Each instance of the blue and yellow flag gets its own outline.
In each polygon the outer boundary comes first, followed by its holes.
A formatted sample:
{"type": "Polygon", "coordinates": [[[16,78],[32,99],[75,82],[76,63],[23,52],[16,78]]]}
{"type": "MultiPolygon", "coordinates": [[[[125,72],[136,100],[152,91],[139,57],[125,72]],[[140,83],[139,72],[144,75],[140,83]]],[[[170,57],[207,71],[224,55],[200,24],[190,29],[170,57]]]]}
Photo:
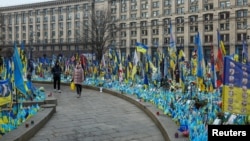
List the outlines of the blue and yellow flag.
{"type": "Polygon", "coordinates": [[[18,53],[18,50],[15,43],[14,50],[13,58],[14,68],[14,82],[15,86],[20,92],[26,96],[27,95],[26,92],[25,84],[24,82],[22,72],[23,74],[22,70],[23,71],[22,65],[20,57],[18,53]]]}
{"type": "Polygon", "coordinates": [[[237,62],[233,60],[228,57],[224,57],[224,77],[222,95],[222,109],[224,112],[228,112],[233,113],[245,115],[250,115],[250,95],[249,97],[250,89],[250,82],[249,84],[250,76],[250,65],[243,64],[239,62],[237,62]]]}
{"type": "Polygon", "coordinates": [[[203,49],[201,44],[201,40],[200,38],[199,31],[195,37],[195,43],[197,46],[197,73],[196,75],[198,79],[198,84],[200,89],[203,90],[204,90],[203,78],[205,73],[205,66],[203,53],[203,49]]]}
{"type": "Polygon", "coordinates": [[[11,103],[11,90],[9,81],[8,79],[6,80],[0,80],[0,106],[10,103],[11,103]]]}
{"type": "Polygon", "coordinates": [[[137,42],[136,43],[136,47],[138,52],[140,52],[144,54],[147,52],[148,48],[147,46],[141,43],[137,42]]]}

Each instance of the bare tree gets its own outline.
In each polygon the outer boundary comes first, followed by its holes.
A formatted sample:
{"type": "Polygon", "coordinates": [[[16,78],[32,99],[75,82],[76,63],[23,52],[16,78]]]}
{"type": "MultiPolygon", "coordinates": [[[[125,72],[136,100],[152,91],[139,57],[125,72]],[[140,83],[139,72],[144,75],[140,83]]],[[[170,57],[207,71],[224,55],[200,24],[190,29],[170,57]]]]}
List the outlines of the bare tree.
{"type": "Polygon", "coordinates": [[[92,54],[95,53],[97,61],[100,62],[102,58],[102,57],[110,47],[115,38],[115,34],[117,30],[115,20],[112,20],[111,15],[110,9],[104,10],[96,10],[93,5],[92,3],[92,12],[90,13],[88,21],[86,19],[83,23],[83,40],[86,45],[88,50],[92,52],[92,54]]]}

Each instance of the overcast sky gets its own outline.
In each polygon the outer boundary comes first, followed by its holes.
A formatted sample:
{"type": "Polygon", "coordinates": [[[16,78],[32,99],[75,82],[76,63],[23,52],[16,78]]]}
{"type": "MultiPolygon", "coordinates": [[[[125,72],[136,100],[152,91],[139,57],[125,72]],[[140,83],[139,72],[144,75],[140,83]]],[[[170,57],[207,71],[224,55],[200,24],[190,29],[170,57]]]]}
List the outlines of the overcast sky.
{"type": "Polygon", "coordinates": [[[27,4],[40,2],[53,1],[51,0],[0,0],[0,7],[11,6],[18,5],[27,4]]]}

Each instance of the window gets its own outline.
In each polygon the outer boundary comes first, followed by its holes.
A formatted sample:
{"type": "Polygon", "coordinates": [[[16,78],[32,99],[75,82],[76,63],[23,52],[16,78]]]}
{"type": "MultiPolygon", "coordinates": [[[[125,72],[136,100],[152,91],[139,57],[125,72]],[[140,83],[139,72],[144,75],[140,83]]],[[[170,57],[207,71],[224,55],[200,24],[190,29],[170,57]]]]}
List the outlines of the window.
{"type": "Polygon", "coordinates": [[[152,7],[154,8],[158,8],[159,6],[159,1],[155,2],[154,1],[152,7]]]}
{"type": "Polygon", "coordinates": [[[184,37],[177,37],[177,44],[181,44],[184,43],[184,37]]]}
{"type": "Polygon", "coordinates": [[[26,26],[22,26],[22,31],[26,31],[26,26]]]}
{"type": "Polygon", "coordinates": [[[175,3],[179,4],[177,5],[184,4],[184,0],[176,0],[177,2],[175,3]]]}
{"type": "Polygon", "coordinates": [[[88,12],[84,12],[84,18],[88,18],[88,12]]]}
{"type": "Polygon", "coordinates": [[[183,14],[184,12],[184,7],[178,7],[176,11],[178,15],[179,14],[183,14]]]}
{"type": "Polygon", "coordinates": [[[154,26],[158,25],[158,20],[152,20],[152,21],[151,25],[154,26]]]}
{"type": "Polygon", "coordinates": [[[59,28],[62,29],[63,29],[63,23],[59,23],[59,28]]]}
{"type": "Polygon", "coordinates": [[[63,21],[63,15],[59,15],[59,21],[63,21]]]}
{"type": "Polygon", "coordinates": [[[148,4],[146,3],[142,4],[141,5],[141,9],[148,9],[148,4]]]}
{"type": "Polygon", "coordinates": [[[137,10],[137,5],[131,5],[131,10],[137,10]]]}
{"type": "Polygon", "coordinates": [[[212,43],[213,41],[213,35],[205,35],[205,37],[204,42],[207,43],[212,43]]]}
{"type": "Polygon", "coordinates": [[[32,11],[28,11],[30,17],[31,15],[32,17],[33,13],[32,11]]]}
{"type": "Polygon", "coordinates": [[[184,27],[177,27],[177,31],[175,32],[179,33],[183,33],[184,31],[184,27]]]}
{"type": "Polygon", "coordinates": [[[71,22],[67,22],[67,28],[70,29],[71,27],[71,22]]]}
{"type": "Polygon", "coordinates": [[[130,25],[130,27],[136,27],[136,22],[131,22],[130,25]]]}
{"type": "Polygon", "coordinates": [[[170,15],[171,13],[171,9],[164,9],[164,14],[166,15],[170,15]]]}
{"type": "Polygon", "coordinates": [[[126,40],[121,40],[121,46],[126,46],[126,40]]]}
{"type": "Polygon", "coordinates": [[[176,19],[176,23],[179,24],[184,23],[184,18],[183,17],[179,17],[177,18],[176,19]]]}
{"type": "Polygon", "coordinates": [[[142,18],[147,18],[148,16],[148,12],[142,12],[141,15],[142,18]]]}
{"type": "Polygon", "coordinates": [[[121,20],[126,20],[126,15],[121,15],[121,20]]]}
{"type": "Polygon", "coordinates": [[[59,34],[61,36],[63,36],[63,31],[60,31],[59,34]]]}
{"type": "Polygon", "coordinates": [[[223,12],[219,14],[221,20],[222,19],[228,19],[230,17],[230,13],[228,12],[223,12]]]}
{"type": "Polygon", "coordinates": [[[164,6],[168,6],[171,5],[171,0],[164,0],[164,6]]]}
{"type": "Polygon", "coordinates": [[[156,47],[157,47],[159,42],[159,38],[152,38],[152,44],[156,47]]]}
{"type": "Polygon", "coordinates": [[[112,0],[111,3],[111,5],[115,5],[116,4],[116,0],[112,0]]]}
{"type": "Polygon", "coordinates": [[[36,10],[36,15],[40,15],[40,10],[36,10]]]}
{"type": "Polygon", "coordinates": [[[223,8],[230,7],[231,3],[230,5],[230,1],[224,1],[220,2],[220,8],[223,8]]]}
{"type": "Polygon", "coordinates": [[[149,44],[148,43],[147,39],[142,39],[142,43],[145,45],[149,44]]]}
{"type": "Polygon", "coordinates": [[[53,22],[51,25],[51,29],[54,30],[55,30],[55,24],[53,22]]]}
{"type": "Polygon", "coordinates": [[[126,12],[127,11],[127,7],[126,6],[122,6],[121,11],[122,12],[126,12]]]}
{"type": "Polygon", "coordinates": [[[45,16],[43,21],[46,22],[48,21],[48,17],[46,16],[45,16]]]}
{"type": "Polygon", "coordinates": [[[68,30],[67,35],[67,36],[71,36],[71,30],[68,30]]]}
{"type": "Polygon", "coordinates": [[[133,37],[137,36],[137,32],[138,31],[134,30],[132,31],[131,32],[131,36],[133,37]]]}
{"type": "Polygon", "coordinates": [[[80,19],[80,13],[76,13],[76,14],[75,18],[78,19],[80,19]]]}
{"type": "Polygon", "coordinates": [[[47,37],[48,36],[48,32],[44,32],[44,36],[47,37]]]}
{"type": "Polygon", "coordinates": [[[225,42],[229,42],[229,38],[230,40],[229,36],[231,35],[227,34],[221,34],[220,39],[221,37],[221,40],[225,42]]]}
{"type": "Polygon", "coordinates": [[[55,37],[55,31],[52,31],[52,37],[55,37]]]}
{"type": "Polygon", "coordinates": [[[245,10],[241,10],[237,11],[237,15],[238,19],[240,17],[247,17],[247,10],[243,9],[245,10]]]}
{"type": "Polygon", "coordinates": [[[37,23],[40,23],[40,17],[37,17],[36,20],[37,23]]]}
{"type": "Polygon", "coordinates": [[[212,9],[213,9],[213,4],[211,3],[209,4],[205,4],[204,7],[205,12],[206,11],[212,9]]]}
{"type": "Polygon", "coordinates": [[[44,9],[43,11],[45,16],[46,15],[48,14],[48,9],[44,9]]]}
{"type": "Polygon", "coordinates": [[[44,24],[43,27],[44,30],[47,30],[48,29],[48,25],[46,24],[44,24]]]}
{"type": "Polygon", "coordinates": [[[75,23],[76,28],[79,28],[80,27],[80,23],[81,22],[77,21],[75,23]]]}
{"type": "Polygon", "coordinates": [[[75,6],[76,11],[80,11],[80,6],[78,5],[75,6]]]}
{"type": "Polygon", "coordinates": [[[126,31],[121,31],[121,37],[126,37],[126,31]]]}
{"type": "Polygon", "coordinates": [[[131,39],[131,46],[135,46],[137,41],[136,39],[131,39]]]}
{"type": "Polygon", "coordinates": [[[136,14],[134,13],[135,14],[131,14],[130,17],[132,19],[136,19],[136,14]]]}
{"type": "Polygon", "coordinates": [[[238,33],[237,36],[237,41],[239,42],[243,40],[243,39],[241,38],[246,37],[246,33],[238,33]]]}
{"type": "Polygon", "coordinates": [[[159,15],[159,11],[153,11],[152,16],[154,17],[159,15]]]}
{"type": "Polygon", "coordinates": [[[235,5],[240,6],[247,5],[248,0],[247,2],[247,0],[237,0],[237,4],[235,5]]]}
{"type": "Polygon", "coordinates": [[[88,11],[89,7],[88,8],[88,4],[83,4],[83,7],[84,11],[88,11]]]}
{"type": "Polygon", "coordinates": [[[159,35],[159,29],[152,29],[152,34],[155,35],[159,35]]]}
{"type": "Polygon", "coordinates": [[[145,36],[148,35],[148,34],[147,30],[141,30],[141,34],[145,36]]]}
{"type": "Polygon", "coordinates": [[[141,21],[141,27],[146,27],[147,25],[147,21],[141,21]]]}
{"type": "Polygon", "coordinates": [[[72,18],[72,14],[70,12],[67,16],[67,20],[71,20],[72,18]]]}
{"type": "Polygon", "coordinates": [[[56,20],[55,16],[52,16],[51,19],[52,22],[55,22],[55,18],[56,20]]]}
{"type": "Polygon", "coordinates": [[[40,25],[37,25],[36,28],[36,30],[40,30],[40,25]]]}
{"type": "Polygon", "coordinates": [[[198,5],[194,5],[196,6],[190,6],[190,12],[197,12],[198,10],[198,5]]]}
{"type": "Polygon", "coordinates": [[[58,13],[61,14],[63,13],[63,8],[61,7],[58,8],[58,13]]]}
{"type": "Polygon", "coordinates": [[[111,13],[114,14],[116,13],[116,8],[111,8],[111,13]]]}
{"type": "Polygon", "coordinates": [[[189,43],[195,43],[194,40],[195,42],[195,37],[194,36],[190,36],[190,40],[189,43]]]}
{"type": "Polygon", "coordinates": [[[126,28],[126,23],[121,23],[120,26],[122,28],[126,28]]]}
{"type": "Polygon", "coordinates": [[[54,15],[56,11],[56,9],[54,8],[51,9],[51,14],[54,15]]]}

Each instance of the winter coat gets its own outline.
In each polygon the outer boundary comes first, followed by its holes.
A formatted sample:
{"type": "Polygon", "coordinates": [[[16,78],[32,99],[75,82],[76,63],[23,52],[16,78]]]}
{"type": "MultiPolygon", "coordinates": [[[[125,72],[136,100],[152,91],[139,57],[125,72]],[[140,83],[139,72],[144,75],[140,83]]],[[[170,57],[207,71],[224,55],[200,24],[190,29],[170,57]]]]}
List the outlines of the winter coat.
{"type": "Polygon", "coordinates": [[[84,80],[84,72],[81,66],[80,68],[76,68],[74,69],[73,78],[73,82],[76,84],[82,84],[82,83],[84,80]]]}
{"type": "Polygon", "coordinates": [[[61,78],[59,77],[61,77],[62,70],[60,66],[61,65],[55,65],[52,69],[52,73],[54,78],[57,77],[61,78]]]}

